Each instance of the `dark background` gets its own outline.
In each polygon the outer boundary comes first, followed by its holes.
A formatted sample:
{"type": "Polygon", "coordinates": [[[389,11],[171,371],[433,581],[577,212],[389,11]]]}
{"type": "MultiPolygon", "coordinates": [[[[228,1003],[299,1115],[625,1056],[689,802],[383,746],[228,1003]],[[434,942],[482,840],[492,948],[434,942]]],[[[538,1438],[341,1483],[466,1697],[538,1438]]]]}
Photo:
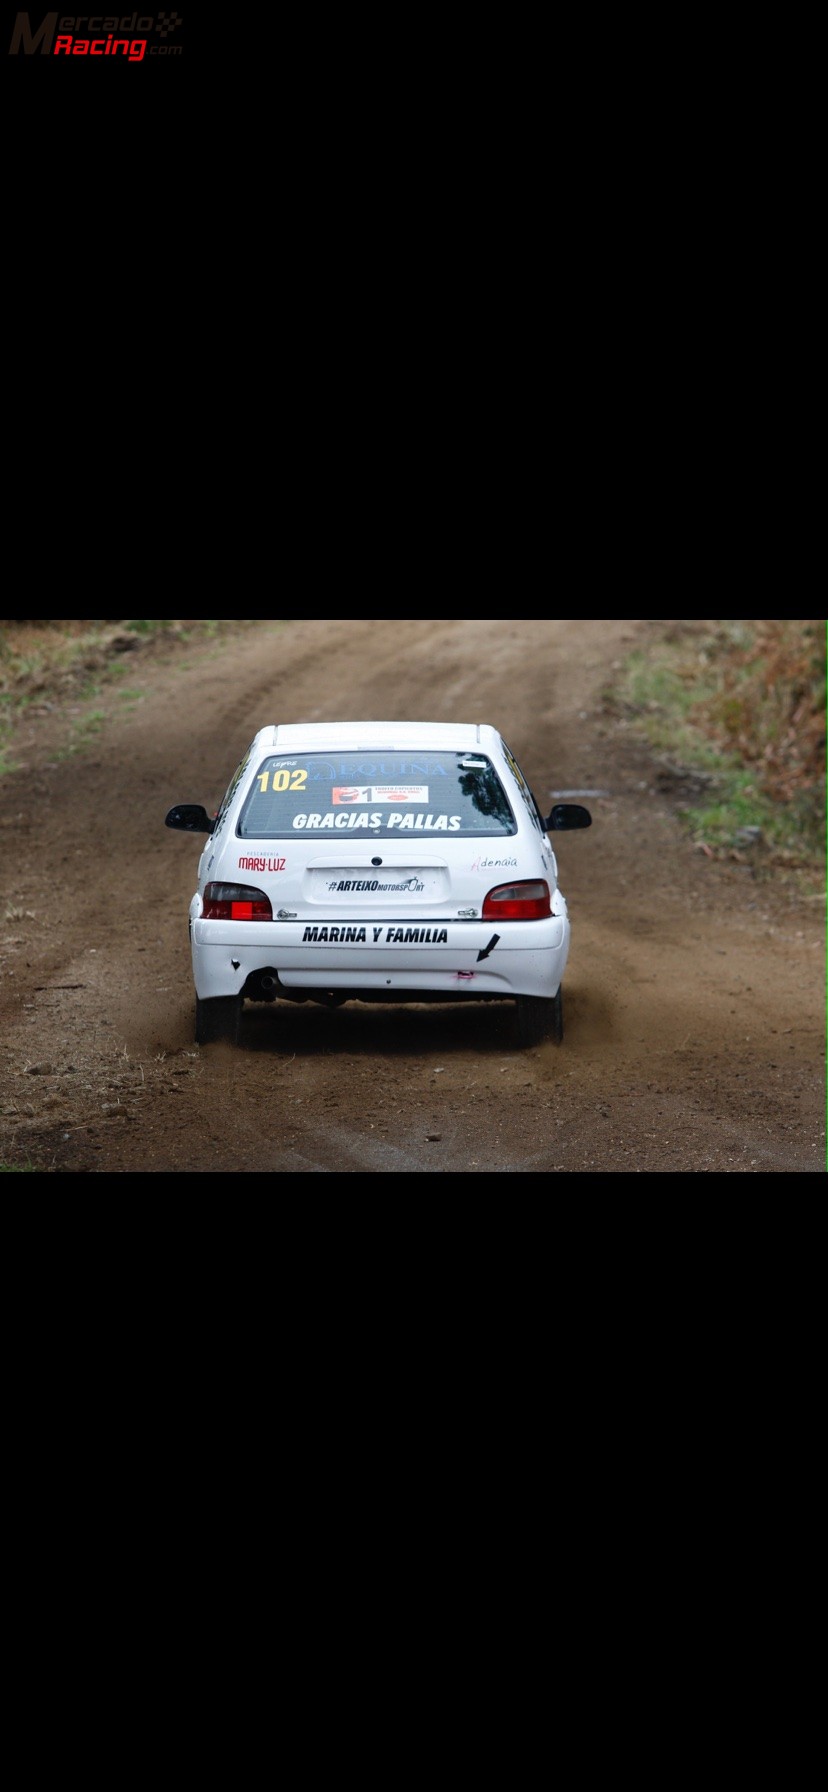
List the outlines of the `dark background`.
{"type": "MultiPolygon", "coordinates": [[[[183,23],[163,42],[182,44],[182,56],[150,56],[150,46],[163,40],[154,32],[118,32],[130,38],[147,37],[147,50],[141,62],[133,63],[121,55],[100,57],[9,53],[17,11],[27,11],[34,30],[53,7],[40,6],[0,8],[0,85],[7,172],[6,186],[13,212],[34,200],[34,214],[50,221],[60,235],[67,211],[82,237],[93,223],[104,235],[129,205],[135,218],[155,198],[163,203],[174,177],[173,148],[192,141],[187,101],[193,90],[194,31],[181,8],[94,8],[89,12],[56,9],[59,17],[153,17],[177,11],[183,23]],[[167,169],[158,194],[153,191],[162,169],[167,169]],[[116,201],[115,211],[103,208],[103,199],[116,201]]],[[[72,30],[73,37],[108,36],[107,30],[91,34],[86,26],[72,30]]]]}

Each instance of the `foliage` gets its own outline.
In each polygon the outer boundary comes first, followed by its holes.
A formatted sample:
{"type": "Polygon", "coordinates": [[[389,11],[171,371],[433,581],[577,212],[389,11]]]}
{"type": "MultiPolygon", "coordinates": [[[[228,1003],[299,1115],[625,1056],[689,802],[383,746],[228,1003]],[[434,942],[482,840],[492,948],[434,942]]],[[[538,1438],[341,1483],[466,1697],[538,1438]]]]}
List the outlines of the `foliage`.
{"type": "MultiPolygon", "coordinates": [[[[0,777],[19,769],[16,753],[16,726],[28,710],[31,717],[70,702],[76,706],[99,696],[104,688],[121,682],[126,666],[169,651],[177,644],[208,640],[253,626],[251,621],[180,620],[122,621],[61,620],[4,620],[0,626],[0,777]]],[[[74,741],[65,751],[79,751],[88,735],[102,724],[102,711],[73,722],[74,741]]]]}
{"type": "Polygon", "coordinates": [[[155,649],[162,652],[170,642],[194,642],[253,626],[248,621],[181,620],[125,621],[81,621],[62,619],[55,621],[2,621],[0,636],[0,716],[10,717],[30,703],[87,695],[97,684],[117,678],[138,649],[142,654],[155,649]]]}
{"type": "Polygon", "coordinates": [[[660,643],[630,657],[606,700],[609,708],[624,713],[653,748],[699,773],[706,799],[682,811],[698,842],[737,856],[745,838],[761,839],[774,864],[825,873],[826,681],[825,622],[786,620],[669,623],[660,643]]]}

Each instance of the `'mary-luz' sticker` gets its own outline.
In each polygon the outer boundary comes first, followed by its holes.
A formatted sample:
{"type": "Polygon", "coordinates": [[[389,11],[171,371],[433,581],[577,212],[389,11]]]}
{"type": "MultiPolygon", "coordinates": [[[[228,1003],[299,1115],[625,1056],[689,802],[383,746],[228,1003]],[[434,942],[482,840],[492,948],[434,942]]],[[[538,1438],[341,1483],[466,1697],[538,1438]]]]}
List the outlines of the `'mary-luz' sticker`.
{"type": "Polygon", "coordinates": [[[252,871],[260,873],[266,872],[283,872],[286,868],[286,859],[282,856],[268,856],[240,855],[237,868],[241,871],[252,871]]]}
{"type": "Polygon", "coordinates": [[[359,787],[349,786],[332,788],[332,802],[334,806],[358,804],[398,804],[408,802],[428,803],[429,797],[428,786],[408,786],[378,785],[380,786],[359,787]]]}

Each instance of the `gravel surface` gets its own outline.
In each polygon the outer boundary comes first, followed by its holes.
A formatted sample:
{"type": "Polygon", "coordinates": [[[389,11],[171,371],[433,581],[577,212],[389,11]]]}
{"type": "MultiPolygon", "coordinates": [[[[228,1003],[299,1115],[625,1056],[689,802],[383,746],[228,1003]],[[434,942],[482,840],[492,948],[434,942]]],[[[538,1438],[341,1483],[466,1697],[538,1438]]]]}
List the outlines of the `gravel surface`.
{"type": "Polygon", "coordinates": [[[653,758],[601,699],[619,660],[669,626],[656,621],[315,621],[259,624],[225,640],[130,652],[128,701],[114,685],[94,699],[31,707],[14,743],[22,768],[2,780],[3,917],[0,938],[0,1157],[5,1165],[53,1173],[156,1172],[499,1173],[825,1172],[825,908],[757,875],[749,850],[732,861],[711,860],[683,836],[675,810],[685,796],[680,769],[653,758]],[[544,807],[555,792],[587,792],[593,827],[554,842],[573,935],[564,988],[564,1043],[517,1049],[511,1004],[458,1007],[348,1005],[332,1012],[311,1004],[245,1008],[241,1047],[196,1047],[187,914],[202,839],[166,830],[163,817],[174,801],[203,802],[212,813],[255,730],[265,722],[339,718],[487,720],[502,731],[544,807]],[[65,753],[90,709],[101,718],[82,750],[65,753]]]}

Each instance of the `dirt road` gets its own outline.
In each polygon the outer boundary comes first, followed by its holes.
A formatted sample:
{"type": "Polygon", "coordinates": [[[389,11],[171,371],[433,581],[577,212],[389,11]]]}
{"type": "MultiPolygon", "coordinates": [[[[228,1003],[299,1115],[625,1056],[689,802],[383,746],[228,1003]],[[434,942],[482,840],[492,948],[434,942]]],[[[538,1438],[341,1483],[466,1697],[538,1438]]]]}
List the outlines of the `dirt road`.
{"type": "Polygon", "coordinates": [[[683,838],[674,812],[682,788],[601,704],[615,662],[668,627],[659,622],[316,621],[262,624],[224,642],[130,656],[131,708],[112,689],[94,702],[106,714],[92,747],[63,758],[73,717],[61,708],[30,717],[15,746],[24,767],[2,781],[2,933],[0,939],[0,1162],[47,1172],[410,1173],[825,1172],[825,907],[757,881],[749,864],[712,862],[683,838]],[[516,1049],[510,1007],[247,1007],[241,1048],[195,1046],[187,914],[202,839],[167,831],[163,818],[173,801],[200,801],[214,811],[251,736],[263,722],[335,718],[488,720],[502,731],[544,807],[556,791],[592,790],[593,828],[554,843],[572,926],[563,1043],[516,1049]]]}

